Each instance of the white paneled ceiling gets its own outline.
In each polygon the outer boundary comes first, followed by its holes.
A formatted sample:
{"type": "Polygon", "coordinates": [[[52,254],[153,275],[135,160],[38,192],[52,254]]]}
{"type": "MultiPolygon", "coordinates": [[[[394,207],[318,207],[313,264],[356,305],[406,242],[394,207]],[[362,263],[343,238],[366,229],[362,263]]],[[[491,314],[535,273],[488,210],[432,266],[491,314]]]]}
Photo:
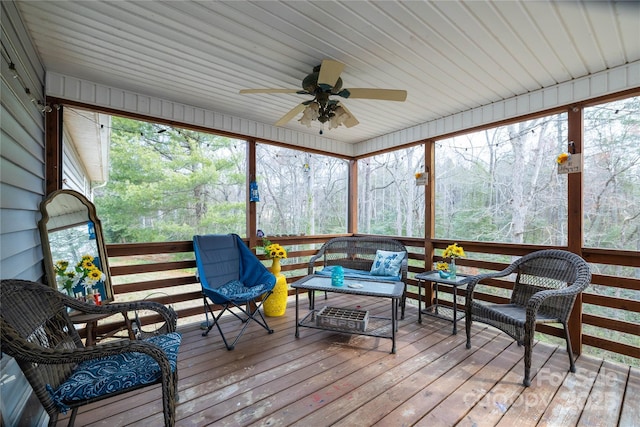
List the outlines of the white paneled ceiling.
{"type": "MultiPolygon", "coordinates": [[[[101,84],[265,123],[272,124],[296,105],[311,97],[293,94],[238,94],[242,88],[299,88],[303,78],[326,57],[345,63],[343,74],[344,87],[407,89],[407,102],[349,99],[343,102],[361,123],[355,127],[330,130],[326,135],[335,140],[354,143],[640,60],[640,4],[635,1],[614,2],[580,1],[210,1],[22,1],[16,2],[46,70],[101,84]]],[[[291,129],[317,134],[319,127],[308,129],[295,119],[285,126],[291,129]]]]}

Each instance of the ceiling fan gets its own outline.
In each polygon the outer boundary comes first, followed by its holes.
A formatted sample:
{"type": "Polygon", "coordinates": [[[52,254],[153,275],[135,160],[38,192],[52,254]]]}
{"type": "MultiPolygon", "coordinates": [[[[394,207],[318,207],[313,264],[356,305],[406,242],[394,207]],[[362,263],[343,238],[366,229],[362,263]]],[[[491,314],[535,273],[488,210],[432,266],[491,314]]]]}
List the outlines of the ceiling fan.
{"type": "Polygon", "coordinates": [[[372,99],[404,102],[408,93],[404,90],[361,88],[342,89],[343,82],[340,77],[345,65],[335,60],[326,59],[319,65],[313,68],[313,72],[304,78],[301,85],[303,90],[295,89],[279,89],[275,88],[251,89],[240,90],[240,94],[270,93],[293,93],[314,96],[311,100],[305,101],[293,108],[275,123],[276,126],[282,126],[291,120],[300,113],[304,113],[298,121],[310,127],[313,120],[317,120],[323,124],[329,122],[329,130],[343,125],[348,128],[357,125],[358,121],[348,109],[338,100],[329,98],[334,96],[357,99],[372,99]]]}

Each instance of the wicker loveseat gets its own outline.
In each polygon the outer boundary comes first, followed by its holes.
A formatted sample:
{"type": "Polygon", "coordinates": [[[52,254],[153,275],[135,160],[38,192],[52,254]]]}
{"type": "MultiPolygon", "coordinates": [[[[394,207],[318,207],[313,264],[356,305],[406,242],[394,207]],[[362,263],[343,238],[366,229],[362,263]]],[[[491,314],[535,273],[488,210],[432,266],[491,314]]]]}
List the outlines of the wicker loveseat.
{"type": "Polygon", "coordinates": [[[339,237],[328,240],[309,261],[308,268],[308,274],[318,274],[331,275],[332,266],[342,266],[344,270],[344,277],[381,280],[400,281],[405,284],[405,290],[401,302],[401,318],[404,319],[406,296],[406,285],[408,266],[408,254],[405,246],[396,240],[372,236],[364,236],[360,237],[339,237]],[[404,252],[404,257],[400,265],[399,274],[395,276],[374,275],[371,272],[378,250],[390,252],[404,252]]]}

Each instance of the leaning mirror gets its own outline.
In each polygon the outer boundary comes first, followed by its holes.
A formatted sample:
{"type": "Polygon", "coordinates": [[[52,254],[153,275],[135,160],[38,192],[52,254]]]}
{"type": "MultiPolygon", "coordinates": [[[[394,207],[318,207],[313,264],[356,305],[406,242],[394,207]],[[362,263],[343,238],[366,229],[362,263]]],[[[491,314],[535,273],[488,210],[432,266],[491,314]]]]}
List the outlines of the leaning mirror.
{"type": "Polygon", "coordinates": [[[96,303],[113,301],[113,291],[109,273],[108,261],[100,221],[97,216],[95,206],[84,196],[76,191],[64,189],[53,192],[41,203],[40,208],[42,216],[39,225],[46,274],[49,285],[72,296],[85,299],[94,293],[96,303]]]}

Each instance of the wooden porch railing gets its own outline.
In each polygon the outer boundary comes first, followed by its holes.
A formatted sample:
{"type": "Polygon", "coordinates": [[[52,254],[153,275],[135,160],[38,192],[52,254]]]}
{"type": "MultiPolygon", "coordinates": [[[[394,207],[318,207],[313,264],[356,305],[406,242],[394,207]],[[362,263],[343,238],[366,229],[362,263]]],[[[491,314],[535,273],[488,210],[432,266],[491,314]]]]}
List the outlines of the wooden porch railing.
{"type": "MultiPolygon", "coordinates": [[[[173,306],[178,313],[180,322],[189,323],[203,322],[204,318],[200,286],[195,276],[195,261],[191,241],[127,244],[111,244],[107,247],[116,302],[146,298],[173,306]]],[[[629,291],[633,294],[640,295],[640,278],[605,275],[593,271],[592,285],[582,296],[582,304],[588,304],[596,309],[583,310],[579,331],[588,325],[596,328],[597,333],[582,332],[580,339],[572,338],[578,347],[582,344],[629,357],[636,366],[640,365],[640,297],[633,299],[617,296],[623,291],[629,291]],[[606,292],[593,292],[593,284],[606,292]]],[[[476,274],[489,270],[500,270],[506,267],[514,257],[520,257],[532,251],[542,249],[539,246],[457,241],[464,248],[468,257],[456,260],[461,272],[476,274]]],[[[306,275],[308,260],[326,240],[338,235],[322,236],[274,236],[269,239],[288,248],[288,258],[282,265],[282,272],[291,282],[306,275]]],[[[593,266],[615,265],[621,271],[630,271],[639,276],[640,256],[639,252],[584,249],[581,255],[593,266]]],[[[407,246],[409,255],[408,304],[417,303],[417,283],[413,276],[425,270],[425,240],[416,238],[392,237],[407,246]]],[[[475,293],[480,299],[496,302],[505,301],[505,296],[475,293]]],[[[561,329],[543,325],[538,330],[550,335],[561,336],[561,329]]],[[[431,242],[436,249],[444,249],[451,241],[435,240],[431,242]]],[[[496,280],[493,284],[503,288],[508,295],[508,284],[496,280]]],[[[440,292],[451,295],[450,288],[440,285],[440,292]]],[[[424,301],[431,301],[433,296],[428,288],[424,301]]],[[[98,332],[105,332],[106,326],[100,326],[98,332]]],[[[427,262],[428,268],[439,258],[427,262]]],[[[452,303],[440,300],[445,304],[452,303]]]]}

